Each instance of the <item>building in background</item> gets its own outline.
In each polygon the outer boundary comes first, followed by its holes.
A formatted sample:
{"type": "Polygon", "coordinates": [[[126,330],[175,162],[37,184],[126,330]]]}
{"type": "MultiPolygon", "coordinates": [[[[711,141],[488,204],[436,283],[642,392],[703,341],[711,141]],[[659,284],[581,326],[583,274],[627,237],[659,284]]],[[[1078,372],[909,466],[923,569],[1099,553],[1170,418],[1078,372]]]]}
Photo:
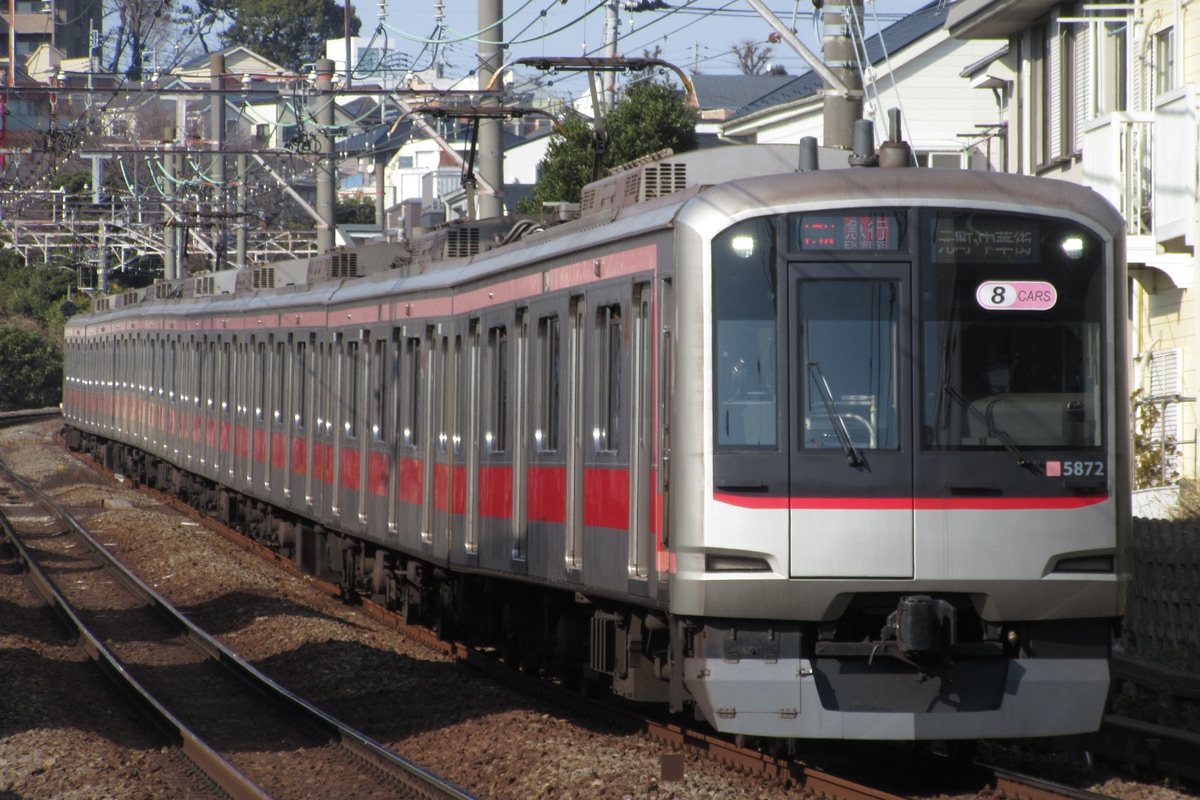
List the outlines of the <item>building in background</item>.
{"type": "Polygon", "coordinates": [[[1128,3],[1055,3],[1048,0],[963,0],[951,8],[946,27],[951,36],[964,41],[1001,38],[1009,43],[991,62],[978,65],[967,80],[1001,101],[1007,131],[1008,170],[1084,183],[1110,200],[1126,218],[1131,326],[1130,386],[1134,393],[1134,432],[1142,441],[1137,453],[1140,491],[1135,492],[1135,516],[1169,515],[1177,504],[1179,483],[1197,479],[1197,397],[1200,393],[1200,312],[1196,303],[1200,285],[1195,251],[1200,239],[1197,193],[1200,139],[1200,11],[1188,4],[1164,0],[1128,3]]]}

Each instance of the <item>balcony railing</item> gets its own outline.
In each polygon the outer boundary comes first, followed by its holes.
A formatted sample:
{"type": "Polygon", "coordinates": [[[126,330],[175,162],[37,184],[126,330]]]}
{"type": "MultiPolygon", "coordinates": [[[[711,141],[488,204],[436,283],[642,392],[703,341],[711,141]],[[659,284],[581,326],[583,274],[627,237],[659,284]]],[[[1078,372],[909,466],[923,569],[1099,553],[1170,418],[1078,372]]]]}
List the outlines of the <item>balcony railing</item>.
{"type": "Polygon", "coordinates": [[[1198,199],[1197,189],[1198,143],[1200,139],[1200,85],[1190,84],[1156,98],[1154,112],[1114,112],[1095,119],[1085,126],[1083,156],[1084,182],[1112,202],[1126,220],[1126,231],[1129,236],[1149,237],[1155,245],[1182,237],[1191,246],[1194,235],[1193,221],[1198,199]]]}
{"type": "Polygon", "coordinates": [[[1126,220],[1126,233],[1131,236],[1145,236],[1152,232],[1151,204],[1152,192],[1154,114],[1147,112],[1114,112],[1097,118],[1086,125],[1084,130],[1083,163],[1084,182],[1111,202],[1126,220]]]}
{"type": "Polygon", "coordinates": [[[1154,233],[1156,241],[1160,243],[1183,236],[1185,244],[1192,246],[1195,233],[1193,226],[1197,203],[1197,151],[1200,140],[1200,85],[1189,84],[1181,88],[1160,96],[1155,103],[1153,183],[1154,233]]]}

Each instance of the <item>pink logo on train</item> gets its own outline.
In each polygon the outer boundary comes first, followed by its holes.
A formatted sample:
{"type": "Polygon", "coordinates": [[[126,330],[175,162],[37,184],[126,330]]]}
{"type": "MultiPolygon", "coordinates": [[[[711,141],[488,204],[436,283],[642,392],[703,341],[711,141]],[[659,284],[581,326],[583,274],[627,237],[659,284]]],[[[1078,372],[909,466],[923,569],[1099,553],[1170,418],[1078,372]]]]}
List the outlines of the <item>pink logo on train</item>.
{"type": "Polygon", "coordinates": [[[1051,283],[1039,281],[1024,281],[1002,282],[991,281],[980,284],[976,291],[976,299],[979,305],[985,309],[1031,311],[1047,311],[1055,306],[1057,299],[1057,291],[1051,283]]]}

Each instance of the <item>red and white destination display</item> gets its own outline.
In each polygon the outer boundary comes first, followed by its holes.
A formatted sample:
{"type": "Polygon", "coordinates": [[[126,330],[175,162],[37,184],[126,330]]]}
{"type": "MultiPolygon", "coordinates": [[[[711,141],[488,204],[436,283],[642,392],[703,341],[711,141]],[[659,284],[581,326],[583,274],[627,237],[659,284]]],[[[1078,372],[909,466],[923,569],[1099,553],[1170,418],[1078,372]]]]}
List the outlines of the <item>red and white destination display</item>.
{"type": "Polygon", "coordinates": [[[990,281],[980,284],[976,291],[976,298],[979,305],[987,309],[1008,310],[1047,311],[1055,306],[1057,299],[1057,292],[1054,286],[1048,282],[1034,281],[994,282],[990,281]]]}

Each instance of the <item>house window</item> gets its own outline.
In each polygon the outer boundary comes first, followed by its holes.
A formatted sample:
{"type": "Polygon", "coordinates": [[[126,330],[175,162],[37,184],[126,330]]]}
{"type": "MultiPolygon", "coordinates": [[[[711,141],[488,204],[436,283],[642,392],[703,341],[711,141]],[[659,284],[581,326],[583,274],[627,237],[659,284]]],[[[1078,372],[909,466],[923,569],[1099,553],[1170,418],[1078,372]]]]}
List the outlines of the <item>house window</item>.
{"type": "Polygon", "coordinates": [[[1031,53],[1036,99],[1035,112],[1034,158],[1036,165],[1048,166],[1077,152],[1076,133],[1076,90],[1077,86],[1076,63],[1076,32],[1073,25],[1059,24],[1058,19],[1051,19],[1043,25],[1033,28],[1031,53]]]}
{"type": "Polygon", "coordinates": [[[1150,75],[1151,100],[1175,88],[1174,77],[1174,28],[1167,28],[1153,35],[1152,61],[1149,65],[1150,75]]]}
{"type": "Polygon", "coordinates": [[[1179,474],[1181,460],[1177,448],[1181,435],[1181,416],[1179,410],[1179,397],[1181,390],[1181,350],[1177,348],[1151,352],[1149,365],[1150,389],[1140,400],[1153,404],[1160,414],[1150,431],[1140,431],[1147,436],[1149,446],[1160,447],[1165,455],[1162,466],[1161,486],[1173,483],[1172,477],[1179,474]]]}

